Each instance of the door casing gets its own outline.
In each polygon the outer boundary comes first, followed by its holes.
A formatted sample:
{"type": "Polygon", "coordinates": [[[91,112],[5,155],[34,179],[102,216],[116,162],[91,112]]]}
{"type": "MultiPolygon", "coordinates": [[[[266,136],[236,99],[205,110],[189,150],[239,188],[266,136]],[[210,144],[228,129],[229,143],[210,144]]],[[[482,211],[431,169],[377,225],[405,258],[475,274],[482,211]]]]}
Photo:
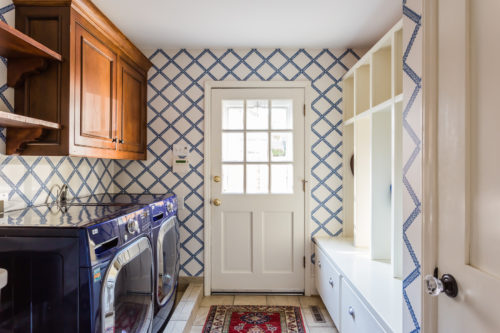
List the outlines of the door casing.
{"type": "Polygon", "coordinates": [[[206,81],[205,86],[204,145],[204,296],[211,296],[211,266],[212,262],[211,245],[212,230],[211,211],[211,161],[210,157],[211,137],[211,99],[212,89],[230,88],[239,89],[259,88],[263,89],[270,88],[304,88],[305,111],[304,128],[304,156],[305,187],[304,218],[304,240],[305,268],[305,280],[304,292],[306,296],[310,296],[313,288],[312,284],[312,265],[310,260],[312,253],[312,243],[310,235],[310,176],[311,172],[310,165],[310,152],[311,100],[311,83],[307,81],[206,81]]]}

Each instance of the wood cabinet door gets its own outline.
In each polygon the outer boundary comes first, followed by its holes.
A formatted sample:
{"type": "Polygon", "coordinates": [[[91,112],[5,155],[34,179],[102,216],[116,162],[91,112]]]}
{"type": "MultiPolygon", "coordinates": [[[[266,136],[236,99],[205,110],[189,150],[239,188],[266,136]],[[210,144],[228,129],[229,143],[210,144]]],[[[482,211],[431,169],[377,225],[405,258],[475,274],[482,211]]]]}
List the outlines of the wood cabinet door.
{"type": "Polygon", "coordinates": [[[113,50],[77,23],[75,27],[75,45],[76,49],[75,60],[75,76],[74,81],[75,85],[74,132],[74,154],[99,157],[108,157],[106,153],[79,148],[83,147],[116,150],[116,89],[117,83],[116,79],[117,55],[113,50]]]}
{"type": "Polygon", "coordinates": [[[120,58],[118,68],[118,151],[136,153],[135,156],[119,154],[120,158],[145,158],[146,150],[146,96],[147,76],[136,69],[120,58]]]}

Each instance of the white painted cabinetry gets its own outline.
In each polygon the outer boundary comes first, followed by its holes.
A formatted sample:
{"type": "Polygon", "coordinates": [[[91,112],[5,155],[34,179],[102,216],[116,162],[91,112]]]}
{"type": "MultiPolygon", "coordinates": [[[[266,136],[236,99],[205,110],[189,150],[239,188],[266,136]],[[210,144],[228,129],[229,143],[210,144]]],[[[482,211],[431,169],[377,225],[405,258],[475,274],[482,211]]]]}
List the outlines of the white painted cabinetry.
{"type": "Polygon", "coordinates": [[[330,263],[322,251],[316,251],[317,258],[316,269],[316,285],[323,298],[323,301],[335,324],[338,326],[340,322],[340,294],[341,280],[340,275],[336,269],[330,263]]]}
{"type": "Polygon", "coordinates": [[[402,332],[402,281],[394,277],[391,263],[372,260],[368,250],[354,247],[352,238],[329,238],[315,237],[316,251],[315,275],[317,289],[331,317],[340,333],[368,333],[391,332],[398,333],[402,332]]]}
{"type": "Polygon", "coordinates": [[[371,333],[386,332],[380,325],[365,305],[363,301],[358,297],[354,291],[349,285],[345,279],[344,279],[341,286],[342,290],[340,314],[341,318],[341,333],[356,333],[367,332],[371,333]]]}

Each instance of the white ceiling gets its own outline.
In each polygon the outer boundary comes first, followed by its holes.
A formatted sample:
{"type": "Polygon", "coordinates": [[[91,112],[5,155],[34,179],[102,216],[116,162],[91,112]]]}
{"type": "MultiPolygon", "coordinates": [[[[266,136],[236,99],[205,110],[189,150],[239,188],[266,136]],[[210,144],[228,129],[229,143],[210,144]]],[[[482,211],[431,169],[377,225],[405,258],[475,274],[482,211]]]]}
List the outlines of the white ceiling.
{"type": "Polygon", "coordinates": [[[330,48],[363,47],[372,45],[402,17],[402,0],[92,0],[138,47],[144,50],[160,48],[168,49],[179,48],[330,48]]]}

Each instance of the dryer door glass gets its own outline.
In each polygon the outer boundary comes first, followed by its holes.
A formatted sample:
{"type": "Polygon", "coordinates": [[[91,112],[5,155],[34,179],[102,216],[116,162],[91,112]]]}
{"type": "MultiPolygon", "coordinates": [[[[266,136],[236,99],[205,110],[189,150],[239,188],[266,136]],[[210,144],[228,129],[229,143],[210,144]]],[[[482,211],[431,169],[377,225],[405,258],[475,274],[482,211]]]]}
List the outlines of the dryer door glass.
{"type": "Polygon", "coordinates": [[[153,292],[152,279],[153,275],[152,260],[152,252],[149,240],[144,236],[131,244],[119,252],[111,262],[105,276],[102,286],[102,304],[103,332],[135,333],[148,332],[152,321],[153,311],[153,292]]]}
{"type": "Polygon", "coordinates": [[[163,305],[171,299],[174,293],[176,285],[176,279],[178,272],[178,267],[179,263],[178,256],[178,242],[177,221],[175,217],[162,224],[159,231],[157,248],[158,274],[157,278],[158,284],[157,297],[159,305],[163,305]]]}

